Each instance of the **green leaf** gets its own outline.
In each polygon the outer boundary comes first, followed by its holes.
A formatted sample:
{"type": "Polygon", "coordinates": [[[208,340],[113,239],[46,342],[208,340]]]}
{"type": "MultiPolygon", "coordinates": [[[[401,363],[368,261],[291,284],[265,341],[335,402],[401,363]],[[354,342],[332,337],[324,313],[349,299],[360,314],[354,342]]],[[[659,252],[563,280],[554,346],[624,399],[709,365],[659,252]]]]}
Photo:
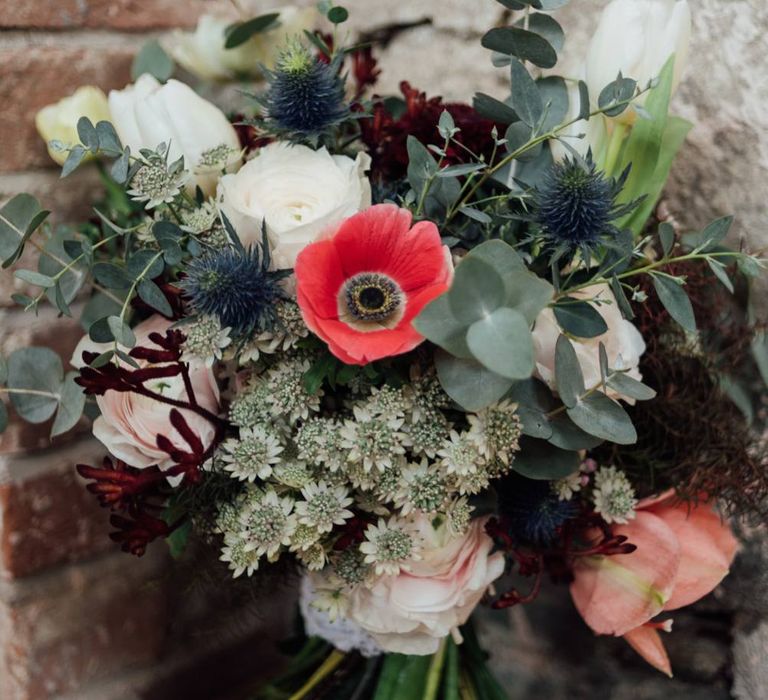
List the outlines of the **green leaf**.
{"type": "Polygon", "coordinates": [[[6,359],[0,354],[0,385],[6,384],[8,377],[8,365],[6,359]]]}
{"type": "Polygon", "coordinates": [[[435,363],[439,380],[447,394],[466,411],[478,411],[501,399],[512,385],[512,381],[489,370],[474,360],[454,357],[439,349],[435,354],[435,363]]]}
{"type": "Polygon", "coordinates": [[[15,271],[14,276],[19,279],[33,285],[45,288],[49,288],[55,286],[55,281],[49,276],[30,270],[23,269],[15,271]]]}
{"type": "Polygon", "coordinates": [[[482,38],[481,43],[483,47],[504,54],[515,56],[523,61],[527,60],[542,68],[553,68],[557,61],[557,53],[550,43],[543,37],[533,32],[516,27],[500,27],[489,30],[482,38]]]}
{"type": "Polygon", "coordinates": [[[116,182],[122,184],[127,180],[130,167],[130,150],[127,146],[118,159],[111,165],[110,173],[116,182]]]}
{"type": "Polygon", "coordinates": [[[493,312],[503,304],[505,293],[505,286],[497,271],[493,267],[477,257],[468,256],[458,264],[449,294],[450,309],[459,323],[469,324],[493,312]]]}
{"type": "Polygon", "coordinates": [[[80,318],[80,322],[83,329],[88,332],[92,324],[99,320],[111,315],[118,315],[121,310],[121,303],[101,293],[97,292],[89,299],[84,308],[80,318]]]}
{"type": "Polygon", "coordinates": [[[707,258],[707,262],[712,272],[731,294],[735,292],[733,284],[728,275],[723,264],[712,258],[707,258]]]}
{"type": "Polygon", "coordinates": [[[623,372],[616,372],[609,375],[607,382],[608,386],[624,396],[641,401],[653,399],[657,395],[656,391],[646,385],[623,372]]]}
{"type": "Polygon", "coordinates": [[[70,151],[62,167],[60,177],[65,178],[75,170],[82,162],[87,152],[83,146],[76,144],[70,151]]]}
{"type": "Polygon", "coordinates": [[[77,131],[80,141],[93,155],[99,151],[99,136],[94,125],[89,118],[85,116],[81,116],[77,123],[77,131]]]}
{"type": "Polygon", "coordinates": [[[108,288],[113,289],[129,289],[133,283],[124,269],[112,263],[96,263],[93,267],[92,271],[95,278],[99,283],[108,288]]]}
{"type": "Polygon", "coordinates": [[[334,24],[340,24],[348,20],[349,14],[345,8],[338,6],[331,8],[327,14],[328,20],[334,24]]]}
{"type": "Polygon", "coordinates": [[[616,275],[614,274],[610,281],[610,286],[622,315],[623,318],[627,320],[632,320],[635,316],[634,312],[621,284],[616,275]]]}
{"type": "Polygon", "coordinates": [[[571,408],[576,405],[585,391],[585,386],[582,371],[574,347],[565,335],[560,335],[556,343],[555,360],[555,377],[558,394],[566,407],[571,408]]]}
{"type": "Polygon", "coordinates": [[[414,328],[426,338],[455,356],[469,359],[473,356],[466,343],[466,337],[468,325],[457,320],[452,312],[448,294],[443,294],[432,301],[422,310],[413,323],[414,328]]]}
{"type": "Polygon", "coordinates": [[[751,425],[754,421],[754,410],[750,391],[739,381],[728,375],[719,375],[718,379],[718,383],[721,390],[734,404],[742,413],[747,423],[751,425]]]}
{"type": "Polygon", "coordinates": [[[417,195],[421,193],[427,182],[437,171],[437,163],[426,147],[412,135],[408,135],[407,140],[407,151],[409,160],[408,164],[407,173],[408,182],[417,195]]]}
{"type": "Polygon", "coordinates": [[[625,102],[633,97],[637,85],[636,81],[630,78],[620,77],[607,85],[601,92],[598,98],[598,105],[600,109],[604,109],[604,115],[611,117],[616,117],[626,110],[628,106],[625,102]],[[612,105],[617,105],[614,107],[608,108],[612,105]]]}
{"type": "Polygon", "coordinates": [[[138,295],[142,301],[163,315],[169,318],[173,316],[173,311],[167,299],[159,287],[149,279],[144,279],[139,282],[137,289],[138,295]]]}
{"type": "Polygon", "coordinates": [[[138,79],[142,74],[148,73],[155,77],[158,81],[163,82],[167,81],[173,73],[174,69],[174,63],[156,39],[151,39],[145,43],[134,59],[131,69],[131,76],[134,81],[138,79]]]}
{"type": "Polygon", "coordinates": [[[91,324],[88,330],[90,339],[98,343],[110,343],[115,340],[109,324],[108,317],[98,319],[98,320],[91,324]]]}
{"type": "Polygon", "coordinates": [[[553,311],[560,327],[568,333],[579,338],[593,338],[602,335],[608,331],[607,325],[601,314],[591,303],[570,297],[565,297],[553,307],[553,311]]]}
{"type": "Polygon", "coordinates": [[[506,272],[503,276],[503,280],[506,293],[504,305],[515,309],[524,315],[529,325],[533,324],[541,311],[551,302],[555,290],[549,282],[525,270],[513,269],[506,272]]]}
{"type": "Polygon", "coordinates": [[[473,99],[473,106],[476,111],[488,119],[503,124],[510,124],[519,120],[517,113],[508,105],[484,93],[476,93],[473,99]]]}
{"type": "Polygon", "coordinates": [[[155,250],[143,249],[135,252],[128,260],[126,264],[126,271],[130,278],[135,280],[142,276],[151,279],[155,278],[162,274],[164,267],[163,260],[157,254],[155,250]]]}
{"type": "Polygon", "coordinates": [[[725,216],[714,221],[707,225],[700,235],[700,238],[702,250],[708,251],[717,247],[725,238],[729,232],[733,222],[734,216],[725,216]]]}
{"type": "Polygon", "coordinates": [[[580,107],[578,117],[578,119],[583,120],[588,119],[591,112],[589,92],[587,84],[581,79],[578,84],[580,107]]]}
{"type": "Polygon", "coordinates": [[[486,367],[498,375],[511,379],[524,379],[530,377],[534,368],[534,354],[533,343],[527,320],[520,312],[507,308],[499,308],[471,325],[466,336],[468,346],[474,357],[486,367]]]}
{"type": "Polygon", "coordinates": [[[8,367],[9,373],[8,388],[22,391],[26,390],[39,393],[10,393],[11,401],[18,414],[27,421],[33,423],[43,423],[53,416],[58,405],[58,399],[63,377],[63,369],[61,360],[57,354],[48,348],[40,347],[27,347],[15,351],[8,357],[8,367]]]}
{"type": "Polygon", "coordinates": [[[578,452],[561,449],[543,440],[539,440],[523,436],[520,440],[520,449],[511,465],[513,470],[531,479],[544,480],[553,480],[563,478],[579,470],[580,458],[578,452]]]}
{"type": "Polygon", "coordinates": [[[653,280],[654,287],[660,300],[672,318],[686,330],[692,332],[696,332],[696,323],[693,308],[689,298],[681,285],[674,280],[664,276],[654,275],[653,280]]]}
{"type": "Polygon", "coordinates": [[[121,155],[123,152],[123,148],[119,138],[113,125],[108,121],[99,121],[95,127],[98,138],[98,147],[101,152],[110,155],[121,155]]]}
{"type": "Polygon", "coordinates": [[[80,375],[77,371],[68,372],[61,387],[59,407],[51,431],[51,438],[67,432],[75,426],[81,418],[85,405],[86,397],[81,386],[75,383],[75,379],[80,375]]]}
{"type": "Polygon", "coordinates": [[[48,216],[49,212],[41,209],[40,204],[36,198],[28,194],[18,194],[10,199],[0,210],[0,258],[3,262],[3,267],[7,267],[17,260],[23,251],[24,245],[29,238],[48,216]]]}
{"type": "Polygon", "coordinates": [[[442,169],[437,173],[437,177],[456,177],[465,175],[485,169],[488,165],[481,163],[465,163],[446,167],[442,169]]]}
{"type": "MultiPolygon", "coordinates": [[[[44,245],[44,250],[50,255],[41,255],[38,264],[38,272],[53,277],[58,275],[58,289],[65,304],[69,304],[76,298],[78,293],[87,279],[88,268],[84,260],[70,265],[66,272],[62,272],[64,266],[59,260],[63,261],[67,264],[72,262],[72,257],[66,250],[68,244],[79,244],[82,255],[83,245],[89,246],[85,239],[81,242],[66,237],[70,235],[67,230],[62,228],[48,241],[44,245]]],[[[56,304],[55,291],[49,290],[46,295],[50,302],[56,304]]]]}
{"type": "Polygon", "coordinates": [[[602,443],[602,438],[591,435],[574,424],[569,418],[566,413],[562,412],[553,416],[549,419],[549,423],[551,434],[548,438],[548,441],[555,446],[565,450],[575,450],[592,449],[602,443]]]}
{"type": "Polygon", "coordinates": [[[659,225],[658,233],[662,246],[662,250],[665,257],[668,256],[671,251],[675,241],[675,229],[671,224],[664,222],[659,225]]]}
{"type": "Polygon", "coordinates": [[[511,94],[510,99],[512,107],[522,120],[527,124],[532,127],[538,124],[543,114],[543,102],[536,83],[520,61],[512,59],[511,64],[511,94]]]}
{"type": "Polygon", "coordinates": [[[475,258],[484,261],[496,269],[503,278],[508,271],[515,270],[527,270],[526,266],[523,260],[513,247],[503,241],[498,239],[493,239],[485,242],[472,249],[466,258],[475,258]]]}
{"type": "Polygon", "coordinates": [[[107,324],[114,339],[121,345],[127,348],[131,348],[135,346],[136,342],[136,338],[131,328],[118,316],[109,316],[107,319],[107,324]]]}
{"type": "Polygon", "coordinates": [[[637,439],[637,434],[629,416],[619,404],[600,392],[596,392],[577,402],[575,406],[566,409],[568,416],[576,425],[589,434],[622,445],[635,443],[637,439]]]}
{"type": "Polygon", "coordinates": [[[570,103],[570,98],[568,88],[564,79],[558,76],[548,76],[543,78],[538,79],[536,83],[545,107],[546,117],[542,123],[541,130],[545,131],[553,129],[561,124],[565,121],[568,114],[570,103]]]}
{"type": "MultiPolygon", "coordinates": [[[[532,32],[541,36],[548,41],[548,42],[556,52],[560,52],[564,46],[565,34],[560,24],[550,15],[539,13],[530,13],[527,18],[527,29],[532,32]]],[[[515,24],[522,27],[526,21],[526,18],[522,18],[515,24]]]]}
{"type": "Polygon", "coordinates": [[[276,22],[279,18],[279,12],[273,12],[256,17],[246,21],[229,26],[226,32],[225,49],[231,49],[241,45],[255,35],[272,29],[278,26],[276,22]]]}

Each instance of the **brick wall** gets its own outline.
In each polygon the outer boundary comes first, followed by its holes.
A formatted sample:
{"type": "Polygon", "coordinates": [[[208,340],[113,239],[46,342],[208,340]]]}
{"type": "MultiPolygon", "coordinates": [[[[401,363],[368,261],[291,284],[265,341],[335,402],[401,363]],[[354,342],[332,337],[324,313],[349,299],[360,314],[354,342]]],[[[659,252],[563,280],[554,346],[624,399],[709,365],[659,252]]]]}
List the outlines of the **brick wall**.
{"type": "MultiPolygon", "coordinates": [[[[162,543],[140,560],[117,551],[108,538],[108,515],[85,490],[72,465],[101,458],[104,449],[82,429],[48,443],[49,425],[33,426],[12,418],[11,426],[0,438],[0,699],[5,700],[40,700],[50,698],[106,700],[228,697],[253,671],[253,658],[258,658],[267,669],[279,661],[263,628],[272,629],[272,639],[283,634],[290,604],[265,606],[251,594],[247,600],[221,600],[221,596],[197,574],[170,563],[162,543]]],[[[97,173],[89,166],[62,181],[33,125],[37,109],[72,93],[80,84],[96,84],[105,90],[122,87],[129,81],[131,58],[149,36],[172,27],[194,25],[199,12],[218,3],[199,0],[0,0],[0,193],[0,202],[19,192],[32,192],[52,211],[55,222],[77,221],[85,216],[99,191],[97,173]]],[[[0,352],[4,355],[18,347],[34,344],[52,347],[67,359],[82,333],[76,321],[57,319],[49,307],[36,317],[11,306],[10,294],[22,288],[6,270],[0,277],[0,352]]],[[[20,264],[26,267],[35,265],[31,251],[20,264]]]]}

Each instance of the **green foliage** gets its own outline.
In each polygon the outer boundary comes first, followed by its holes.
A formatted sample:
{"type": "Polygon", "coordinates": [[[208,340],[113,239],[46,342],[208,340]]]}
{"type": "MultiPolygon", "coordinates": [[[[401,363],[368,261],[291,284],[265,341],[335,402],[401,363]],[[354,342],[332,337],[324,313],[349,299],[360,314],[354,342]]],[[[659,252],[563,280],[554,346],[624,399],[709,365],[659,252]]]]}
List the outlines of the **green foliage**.
{"type": "Polygon", "coordinates": [[[511,467],[517,472],[529,478],[534,479],[552,480],[562,478],[578,470],[580,459],[578,452],[569,450],[563,450],[548,442],[524,436],[520,441],[520,450],[516,455],[511,467]]]}
{"type": "Polygon", "coordinates": [[[696,332],[696,322],[692,305],[683,287],[683,281],[665,275],[653,274],[653,281],[654,288],[660,300],[672,318],[686,330],[690,332],[696,332]]]}
{"type": "Polygon", "coordinates": [[[42,209],[37,199],[28,194],[18,194],[9,200],[0,210],[0,258],[3,268],[7,268],[15,262],[22,254],[26,243],[32,235],[46,219],[50,212],[42,209]]]}
{"type": "Polygon", "coordinates": [[[481,43],[486,48],[504,54],[516,57],[524,61],[529,61],[542,68],[552,68],[557,61],[557,54],[553,46],[542,36],[533,32],[517,27],[500,27],[489,30],[482,38],[481,43]]]}
{"type": "Polygon", "coordinates": [[[175,67],[172,59],[165,51],[157,39],[151,39],[145,43],[133,60],[131,68],[131,75],[133,80],[137,80],[141,75],[147,73],[153,76],[161,82],[167,81],[172,75],[175,67]]]}
{"type": "Polygon", "coordinates": [[[226,31],[226,37],[224,47],[227,49],[235,48],[243,44],[257,34],[273,29],[278,26],[279,12],[272,12],[251,19],[243,22],[233,24],[228,27],[226,31]]]}

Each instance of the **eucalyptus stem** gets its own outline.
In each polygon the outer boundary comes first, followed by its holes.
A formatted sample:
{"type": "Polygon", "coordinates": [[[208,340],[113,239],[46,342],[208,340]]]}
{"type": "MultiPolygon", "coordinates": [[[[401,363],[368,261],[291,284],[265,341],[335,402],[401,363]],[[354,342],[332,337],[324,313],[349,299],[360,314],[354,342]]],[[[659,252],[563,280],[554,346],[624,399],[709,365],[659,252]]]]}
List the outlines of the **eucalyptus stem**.
{"type": "Polygon", "coordinates": [[[57,400],[61,398],[59,394],[41,390],[8,388],[6,387],[0,387],[0,393],[12,394],[40,396],[48,398],[53,398],[57,400]]]}

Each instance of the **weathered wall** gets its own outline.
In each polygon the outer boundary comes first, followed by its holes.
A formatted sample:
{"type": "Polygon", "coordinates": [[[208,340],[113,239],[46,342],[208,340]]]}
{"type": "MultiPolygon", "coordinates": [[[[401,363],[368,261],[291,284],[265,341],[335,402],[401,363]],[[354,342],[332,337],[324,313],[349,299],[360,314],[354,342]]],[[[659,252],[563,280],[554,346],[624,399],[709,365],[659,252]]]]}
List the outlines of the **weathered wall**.
{"type": "MultiPolygon", "coordinates": [[[[223,659],[235,670],[249,669],[248,657],[269,665],[263,651],[249,646],[260,619],[252,616],[235,631],[217,632],[205,596],[192,596],[171,577],[161,550],[139,562],[114,551],[105,537],[107,517],[86,498],[69,466],[99,449],[86,439],[45,450],[45,431],[15,426],[0,440],[0,698],[12,700],[70,697],[123,700],[154,686],[144,697],[177,698],[179,685],[158,685],[158,678],[180,673],[196,691],[183,697],[218,697],[203,683],[215,667],[221,682],[227,673],[223,659]],[[216,657],[213,650],[230,647],[242,652],[216,657]]],[[[719,598],[680,616],[680,631],[673,645],[673,662],[683,669],[674,685],[660,684],[611,639],[593,643],[560,594],[538,607],[513,613],[511,634],[498,615],[490,628],[498,663],[515,698],[631,697],[726,698],[732,681],[737,697],[750,700],[768,696],[764,662],[768,635],[765,575],[768,552],[757,542],[737,566],[739,572],[719,598]],[[630,664],[631,671],[619,673],[615,658],[630,664]]],[[[0,197],[31,190],[64,222],[83,216],[95,194],[96,178],[88,168],[61,182],[33,128],[34,111],[90,82],[107,89],[127,83],[131,56],[149,35],[193,23],[200,11],[228,4],[223,0],[0,0],[0,197]]],[[[675,166],[667,193],[673,208],[682,220],[694,226],[723,213],[737,213],[738,231],[754,247],[768,245],[768,3],[764,0],[690,0],[695,20],[694,41],[687,75],[675,99],[674,110],[697,123],[675,166]]],[[[468,102],[476,89],[504,97],[505,71],[492,68],[488,53],[478,45],[481,33],[501,19],[502,7],[491,0],[347,0],[355,31],[430,18],[431,22],[398,33],[380,54],[383,73],[378,91],[390,94],[403,78],[430,93],[468,102]]],[[[0,352],[25,343],[52,344],[67,356],[79,332],[73,324],[53,325],[49,314],[35,321],[4,305],[14,284],[6,273],[0,280],[0,352]]],[[[604,0],[574,0],[556,15],[569,30],[568,66],[575,66],[604,0]]],[[[283,4],[277,0],[249,0],[259,11],[283,4]]]]}

